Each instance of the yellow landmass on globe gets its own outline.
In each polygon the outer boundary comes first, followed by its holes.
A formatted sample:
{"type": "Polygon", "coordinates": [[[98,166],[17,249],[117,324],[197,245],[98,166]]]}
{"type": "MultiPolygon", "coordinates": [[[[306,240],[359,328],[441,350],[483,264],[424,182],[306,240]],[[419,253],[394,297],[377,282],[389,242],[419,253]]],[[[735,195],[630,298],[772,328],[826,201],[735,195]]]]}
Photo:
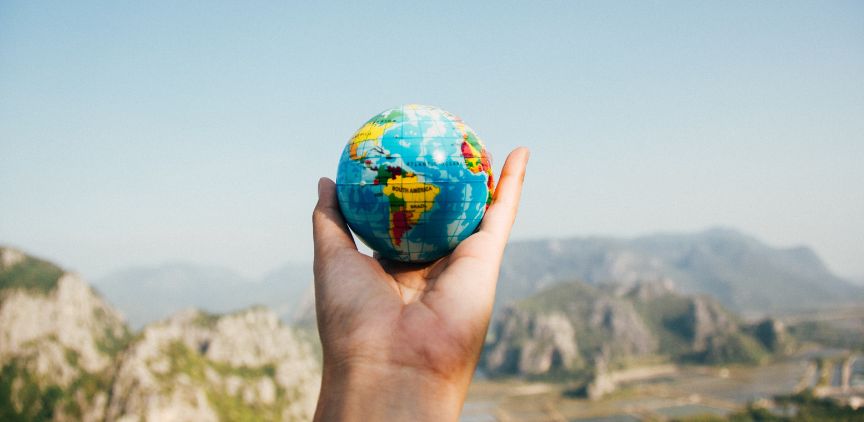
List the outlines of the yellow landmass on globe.
{"type": "Polygon", "coordinates": [[[367,142],[371,142],[375,143],[379,142],[386,130],[395,124],[393,122],[389,122],[382,124],[380,124],[375,121],[370,121],[360,128],[354,135],[350,141],[349,155],[352,160],[360,160],[365,158],[368,152],[368,148],[360,154],[359,153],[360,147],[367,142]]]}
{"type": "Polygon", "coordinates": [[[433,184],[420,182],[416,175],[404,175],[400,174],[388,179],[381,191],[390,199],[390,214],[389,235],[394,245],[399,246],[402,238],[406,232],[416,226],[422,215],[433,207],[435,200],[441,189],[433,184]]]}

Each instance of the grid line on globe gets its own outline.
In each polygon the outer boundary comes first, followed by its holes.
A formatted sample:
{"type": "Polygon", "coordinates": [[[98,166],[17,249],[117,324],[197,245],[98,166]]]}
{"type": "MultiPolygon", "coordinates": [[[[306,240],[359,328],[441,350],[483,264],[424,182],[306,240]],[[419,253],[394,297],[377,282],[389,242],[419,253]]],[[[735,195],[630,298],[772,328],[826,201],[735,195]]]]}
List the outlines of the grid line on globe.
{"type": "Polygon", "coordinates": [[[459,243],[475,232],[492,199],[493,177],[490,158],[483,143],[473,130],[455,115],[435,107],[411,104],[386,110],[365,122],[349,140],[340,158],[337,177],[337,194],[341,210],[350,228],[360,240],[383,257],[399,261],[424,262],[437,259],[453,250],[459,243]]]}

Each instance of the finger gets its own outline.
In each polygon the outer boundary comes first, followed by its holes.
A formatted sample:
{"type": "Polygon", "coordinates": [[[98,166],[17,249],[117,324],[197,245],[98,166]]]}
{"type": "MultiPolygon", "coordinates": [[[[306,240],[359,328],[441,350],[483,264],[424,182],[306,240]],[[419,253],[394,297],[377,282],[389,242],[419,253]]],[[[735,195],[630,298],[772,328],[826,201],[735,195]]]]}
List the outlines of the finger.
{"type": "Polygon", "coordinates": [[[487,211],[480,226],[480,232],[490,235],[502,250],[508,238],[516,216],[527,165],[530,153],[526,147],[520,147],[511,152],[505,161],[499,180],[494,192],[492,204],[487,211]]]}
{"type": "Polygon", "coordinates": [[[356,246],[342,215],[338,203],[335,183],[328,178],[320,178],[318,186],[319,199],[313,212],[313,228],[314,250],[316,257],[323,257],[344,250],[357,250],[356,246]]]}
{"type": "Polygon", "coordinates": [[[459,244],[450,257],[450,264],[436,284],[435,290],[429,299],[430,305],[448,315],[458,323],[465,323],[473,318],[484,324],[492,308],[500,263],[507,240],[516,214],[529,153],[527,148],[519,148],[510,153],[505,163],[494,196],[492,205],[488,209],[478,232],[459,244]]]}

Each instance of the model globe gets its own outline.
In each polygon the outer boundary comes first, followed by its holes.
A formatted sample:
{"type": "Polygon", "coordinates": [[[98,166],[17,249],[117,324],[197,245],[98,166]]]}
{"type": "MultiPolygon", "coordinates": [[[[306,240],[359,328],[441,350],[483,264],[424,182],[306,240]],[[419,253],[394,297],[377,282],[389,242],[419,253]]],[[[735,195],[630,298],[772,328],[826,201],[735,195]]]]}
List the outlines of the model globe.
{"type": "Polygon", "coordinates": [[[368,120],[349,140],[341,156],[336,180],[339,205],[350,228],[365,244],[385,258],[406,262],[425,262],[437,259],[447,254],[477,229],[492,198],[493,176],[490,158],[477,134],[459,118],[439,108],[421,105],[405,105],[384,111],[368,120]]]}

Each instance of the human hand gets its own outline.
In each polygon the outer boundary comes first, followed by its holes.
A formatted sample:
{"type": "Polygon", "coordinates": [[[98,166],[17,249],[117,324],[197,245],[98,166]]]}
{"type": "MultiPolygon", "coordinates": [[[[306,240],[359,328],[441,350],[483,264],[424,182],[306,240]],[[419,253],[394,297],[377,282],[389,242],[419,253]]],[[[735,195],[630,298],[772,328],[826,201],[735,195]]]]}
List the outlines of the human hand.
{"type": "Polygon", "coordinates": [[[319,199],[313,214],[315,295],[318,326],[324,353],[322,388],[315,417],[318,421],[343,420],[377,421],[382,420],[457,420],[483,345],[493,305],[498,273],[505,246],[516,215],[529,154],[527,148],[517,148],[505,161],[493,198],[478,231],[459,244],[451,254],[431,263],[408,264],[370,257],[358,251],[339,209],[334,182],[324,177],[318,182],[319,199]]]}

